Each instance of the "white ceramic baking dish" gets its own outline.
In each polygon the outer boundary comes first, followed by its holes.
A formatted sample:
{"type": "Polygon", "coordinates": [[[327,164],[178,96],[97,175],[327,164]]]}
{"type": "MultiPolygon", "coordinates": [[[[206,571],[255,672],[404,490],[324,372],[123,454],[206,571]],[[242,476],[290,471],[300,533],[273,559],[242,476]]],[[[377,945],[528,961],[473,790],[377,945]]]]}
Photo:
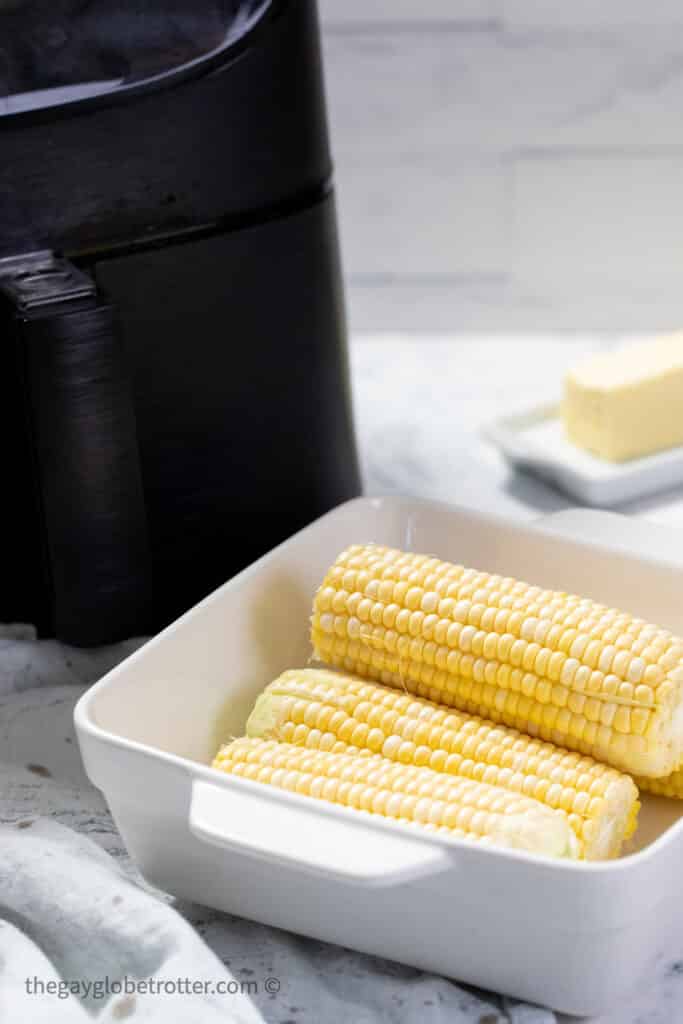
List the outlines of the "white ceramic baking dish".
{"type": "Polygon", "coordinates": [[[309,655],[307,624],[313,591],[337,553],[349,543],[372,541],[418,550],[561,589],[581,592],[683,632],[682,561],[667,530],[601,512],[574,513],[529,525],[515,525],[475,512],[411,499],[359,499],[337,508],[238,575],[93,686],[76,706],[75,721],[87,774],[105,795],[129,851],[148,880],[173,894],[279,927],[373,953],[576,1014],[598,1013],[637,985],[649,965],[665,952],[672,924],[683,912],[679,881],[683,852],[683,831],[677,803],[645,797],[637,848],[622,860],[603,864],[564,863],[513,852],[483,849],[221,774],[206,766],[221,741],[242,732],[249,708],[263,686],[285,668],[305,665],[309,655]]]}

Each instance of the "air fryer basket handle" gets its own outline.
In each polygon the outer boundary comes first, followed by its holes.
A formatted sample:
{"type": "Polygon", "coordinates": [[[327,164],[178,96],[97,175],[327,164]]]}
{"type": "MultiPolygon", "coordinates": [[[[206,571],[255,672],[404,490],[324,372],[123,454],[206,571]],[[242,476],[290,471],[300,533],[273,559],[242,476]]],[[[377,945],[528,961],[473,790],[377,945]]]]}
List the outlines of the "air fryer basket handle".
{"type": "Polygon", "coordinates": [[[150,556],[133,403],[114,309],[98,294],[92,278],[49,253],[37,253],[0,267],[0,289],[11,305],[10,334],[15,349],[16,387],[21,393],[22,423],[31,470],[36,528],[26,532],[24,547],[42,547],[42,577],[47,599],[35,604],[48,611],[34,616],[42,632],[50,632],[65,642],[81,645],[105,643],[140,633],[151,588],[150,556]]]}

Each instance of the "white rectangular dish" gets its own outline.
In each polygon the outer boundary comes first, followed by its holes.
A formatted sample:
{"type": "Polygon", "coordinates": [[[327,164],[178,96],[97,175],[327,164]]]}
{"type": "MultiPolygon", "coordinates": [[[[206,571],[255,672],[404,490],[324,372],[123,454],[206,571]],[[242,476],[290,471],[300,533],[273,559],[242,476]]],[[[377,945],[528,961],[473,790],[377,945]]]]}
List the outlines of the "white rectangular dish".
{"type": "Polygon", "coordinates": [[[561,516],[536,524],[513,525],[482,513],[409,499],[359,499],[339,507],[242,572],[108,674],[81,698],[74,715],[86,773],[105,795],[127,847],[146,879],[173,894],[265,923],[396,960],[575,1014],[597,1013],[636,986],[657,956],[665,952],[671,925],[683,912],[678,882],[683,852],[682,804],[645,796],[636,846],[628,857],[604,864],[554,861],[511,851],[488,849],[390,822],[220,773],[207,766],[220,743],[241,733],[254,698],[283,669],[305,665],[309,656],[307,628],[313,592],[338,552],[351,543],[372,541],[423,552],[560,589],[578,592],[631,611],[683,634],[680,568],[663,559],[665,529],[614,517],[600,535],[601,513],[582,512],[579,531],[595,523],[597,540],[563,537],[575,524],[561,516]],[[619,523],[628,524],[628,546],[647,551],[652,532],[660,537],[654,558],[618,550],[619,523]]]}
{"type": "Polygon", "coordinates": [[[676,447],[656,454],[619,463],[611,463],[578,448],[566,438],[559,415],[559,403],[553,403],[499,418],[484,429],[484,436],[498,447],[510,464],[533,474],[555,485],[585,505],[600,507],[610,507],[683,484],[683,447],[676,447]]]}

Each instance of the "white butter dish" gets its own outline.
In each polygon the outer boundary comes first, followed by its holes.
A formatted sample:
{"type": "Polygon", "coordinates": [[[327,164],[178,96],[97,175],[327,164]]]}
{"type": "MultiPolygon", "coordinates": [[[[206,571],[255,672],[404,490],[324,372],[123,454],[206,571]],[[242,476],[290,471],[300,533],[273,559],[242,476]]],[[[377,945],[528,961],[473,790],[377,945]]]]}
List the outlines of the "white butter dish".
{"type": "Polygon", "coordinates": [[[359,499],[337,508],[239,574],[95,684],[76,705],[75,721],[86,772],[105,795],[129,852],[147,880],[178,896],[278,927],[403,962],[463,981],[581,1015],[599,1013],[640,984],[655,960],[670,953],[672,929],[683,913],[683,899],[678,882],[683,854],[683,803],[644,796],[639,829],[631,853],[618,861],[598,863],[551,860],[420,831],[216,771],[208,765],[220,743],[241,732],[257,694],[285,668],[306,665],[310,653],[307,628],[313,592],[337,554],[352,542],[375,542],[425,552],[545,586],[579,593],[628,610],[683,634],[680,567],[661,559],[668,545],[662,540],[653,559],[647,553],[653,534],[663,537],[667,530],[644,522],[638,527],[614,514],[601,530],[603,512],[583,512],[578,528],[589,532],[592,515],[596,539],[571,539],[571,519],[515,525],[483,513],[409,499],[359,499]],[[628,524],[628,553],[618,549],[619,524],[628,524]]]}
{"type": "Polygon", "coordinates": [[[611,507],[683,484],[683,445],[656,454],[620,463],[608,462],[578,448],[566,438],[559,414],[559,403],[552,403],[501,417],[484,428],[485,437],[496,445],[511,465],[535,475],[555,485],[585,505],[600,507],[611,507]]]}

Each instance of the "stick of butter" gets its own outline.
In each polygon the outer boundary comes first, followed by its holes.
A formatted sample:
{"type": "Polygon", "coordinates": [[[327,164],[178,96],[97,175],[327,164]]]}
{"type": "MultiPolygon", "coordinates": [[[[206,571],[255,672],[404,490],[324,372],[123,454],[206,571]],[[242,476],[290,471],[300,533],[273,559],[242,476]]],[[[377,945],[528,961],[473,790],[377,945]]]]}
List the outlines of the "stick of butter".
{"type": "Polygon", "coordinates": [[[612,351],[594,355],[570,372],[566,377],[561,413],[567,435],[570,441],[604,459],[617,462],[649,454],[683,444],[683,331],[657,337],[612,351]]]}

